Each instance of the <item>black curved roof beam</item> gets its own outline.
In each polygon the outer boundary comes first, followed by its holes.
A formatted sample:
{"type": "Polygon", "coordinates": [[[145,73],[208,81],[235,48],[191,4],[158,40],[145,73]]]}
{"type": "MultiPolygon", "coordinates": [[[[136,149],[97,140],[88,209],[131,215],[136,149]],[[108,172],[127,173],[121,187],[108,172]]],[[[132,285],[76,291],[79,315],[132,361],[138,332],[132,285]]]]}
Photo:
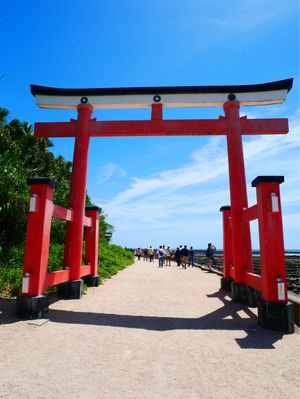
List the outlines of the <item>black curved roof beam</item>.
{"type": "Polygon", "coordinates": [[[35,85],[31,85],[31,92],[35,97],[38,106],[42,108],[71,109],[76,109],[80,103],[88,103],[92,104],[94,108],[143,108],[150,107],[154,103],[161,103],[165,107],[198,107],[221,106],[229,99],[236,99],[242,106],[251,106],[275,104],[284,102],[293,84],[293,78],[261,84],[243,85],[215,86],[176,86],[154,87],[107,88],[85,88],[77,89],[55,88],[35,85]]]}

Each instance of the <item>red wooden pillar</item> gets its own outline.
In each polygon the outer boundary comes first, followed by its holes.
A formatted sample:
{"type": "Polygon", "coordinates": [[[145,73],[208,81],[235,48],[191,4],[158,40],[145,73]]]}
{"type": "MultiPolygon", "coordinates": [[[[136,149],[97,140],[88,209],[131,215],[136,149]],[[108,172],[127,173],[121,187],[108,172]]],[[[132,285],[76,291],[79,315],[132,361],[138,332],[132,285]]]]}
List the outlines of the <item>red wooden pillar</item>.
{"type": "Polygon", "coordinates": [[[98,265],[98,252],[99,230],[99,218],[101,209],[95,206],[86,206],[86,215],[91,218],[92,222],[91,227],[86,228],[85,236],[86,240],[86,244],[85,257],[86,264],[91,264],[91,275],[84,277],[84,282],[90,286],[99,286],[98,265]]]}
{"type": "Polygon", "coordinates": [[[27,227],[22,285],[21,294],[17,300],[17,313],[20,317],[31,318],[39,318],[44,316],[48,310],[48,300],[45,295],[46,285],[46,279],[48,264],[48,258],[50,242],[51,222],[54,207],[53,200],[54,189],[59,185],[56,182],[48,178],[37,178],[26,181],[31,185],[29,209],[27,227]]]}
{"type": "Polygon", "coordinates": [[[234,263],[234,279],[235,283],[243,283],[244,279],[244,274],[246,270],[252,273],[253,269],[252,254],[250,228],[249,222],[245,223],[242,222],[242,210],[248,208],[247,192],[243,152],[241,132],[241,127],[239,113],[239,102],[235,100],[229,100],[223,104],[227,125],[227,137],[228,159],[229,171],[230,191],[231,205],[232,227],[233,265],[234,263]]]}
{"type": "Polygon", "coordinates": [[[271,302],[287,302],[286,274],[284,248],[282,218],[279,186],[284,180],[284,176],[259,176],[252,182],[252,186],[256,187],[257,195],[258,222],[260,246],[261,278],[262,278],[262,299],[271,302]]]}
{"type": "Polygon", "coordinates": [[[226,290],[231,290],[231,284],[233,280],[231,277],[230,271],[233,265],[232,237],[231,209],[231,206],[224,206],[219,209],[222,213],[223,219],[223,278],[221,278],[221,289],[226,290]]]}
{"type": "Polygon", "coordinates": [[[78,290],[82,291],[82,285],[80,281],[82,261],[82,251],[83,235],[86,193],[87,167],[88,161],[89,137],[89,123],[93,108],[90,104],[80,104],[78,107],[78,114],[77,127],[73,160],[69,207],[73,210],[73,221],[68,223],[67,227],[65,247],[65,255],[64,264],[70,268],[70,279],[78,282],[76,289],[76,284],[72,283],[73,286],[72,291],[78,291],[78,296],[74,296],[80,298],[81,294],[78,290]]]}
{"type": "Polygon", "coordinates": [[[258,303],[258,321],[261,326],[284,332],[294,333],[293,310],[291,305],[287,304],[288,299],[287,294],[286,275],[283,234],[281,206],[279,185],[284,181],[284,176],[259,176],[252,181],[252,186],[256,187],[257,195],[257,205],[260,248],[261,272],[262,286],[261,299],[258,303]]]}
{"type": "Polygon", "coordinates": [[[225,278],[230,278],[230,269],[233,265],[232,241],[231,215],[231,207],[229,206],[224,206],[219,209],[222,211],[223,217],[223,274],[225,278]]]}

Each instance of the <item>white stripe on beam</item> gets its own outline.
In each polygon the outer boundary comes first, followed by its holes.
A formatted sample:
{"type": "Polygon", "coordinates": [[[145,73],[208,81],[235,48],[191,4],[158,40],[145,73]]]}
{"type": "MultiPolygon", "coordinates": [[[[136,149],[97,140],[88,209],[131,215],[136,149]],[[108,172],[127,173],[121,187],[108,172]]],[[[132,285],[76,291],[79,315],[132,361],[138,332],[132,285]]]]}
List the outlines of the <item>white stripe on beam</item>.
{"type": "MultiPolygon", "coordinates": [[[[45,95],[35,94],[37,105],[42,108],[63,109],[76,109],[81,102],[81,97],[88,97],[88,103],[97,109],[126,108],[145,108],[150,107],[154,102],[153,97],[157,94],[149,95],[111,95],[71,96],[65,96],[45,95]]],[[[160,103],[165,107],[203,107],[222,106],[228,99],[229,93],[196,93],[194,94],[160,94],[161,99],[160,103]]],[[[243,106],[254,106],[261,105],[276,104],[284,102],[287,96],[288,91],[285,89],[279,90],[256,92],[251,92],[235,93],[236,99],[243,106]]]]}

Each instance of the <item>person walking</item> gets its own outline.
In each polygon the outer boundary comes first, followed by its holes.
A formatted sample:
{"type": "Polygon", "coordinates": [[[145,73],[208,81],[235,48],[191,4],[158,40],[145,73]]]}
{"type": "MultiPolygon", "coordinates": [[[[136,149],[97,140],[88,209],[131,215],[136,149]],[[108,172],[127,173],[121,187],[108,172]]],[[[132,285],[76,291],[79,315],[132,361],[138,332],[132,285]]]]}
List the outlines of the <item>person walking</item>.
{"type": "Polygon", "coordinates": [[[146,247],[143,252],[143,260],[146,261],[148,260],[148,250],[146,247]]]}
{"type": "Polygon", "coordinates": [[[190,247],[189,252],[189,261],[188,265],[190,268],[190,266],[194,267],[194,260],[195,250],[194,252],[193,247],[190,247]]]}
{"type": "Polygon", "coordinates": [[[141,248],[138,248],[136,251],[136,255],[138,258],[138,260],[139,262],[142,254],[142,252],[141,248]]]}
{"type": "Polygon", "coordinates": [[[157,252],[157,254],[159,262],[159,267],[163,267],[164,263],[165,253],[165,251],[162,246],[160,246],[157,252]]]}
{"type": "Polygon", "coordinates": [[[166,247],[168,248],[165,251],[165,263],[166,261],[165,265],[167,266],[171,266],[171,251],[170,247],[166,247]]]}
{"type": "Polygon", "coordinates": [[[187,264],[188,260],[189,252],[186,245],[185,245],[183,249],[181,251],[181,258],[182,268],[186,269],[187,268],[187,264]]]}
{"type": "Polygon", "coordinates": [[[154,254],[154,250],[151,245],[148,250],[149,260],[151,262],[153,262],[154,254]]]}
{"type": "Polygon", "coordinates": [[[175,260],[177,264],[177,266],[178,268],[181,264],[181,251],[178,246],[175,253],[175,260]]]}
{"type": "Polygon", "coordinates": [[[212,243],[208,243],[208,246],[206,250],[206,257],[208,258],[209,262],[209,268],[212,268],[212,266],[216,266],[216,261],[215,263],[214,255],[216,248],[212,243]]]}

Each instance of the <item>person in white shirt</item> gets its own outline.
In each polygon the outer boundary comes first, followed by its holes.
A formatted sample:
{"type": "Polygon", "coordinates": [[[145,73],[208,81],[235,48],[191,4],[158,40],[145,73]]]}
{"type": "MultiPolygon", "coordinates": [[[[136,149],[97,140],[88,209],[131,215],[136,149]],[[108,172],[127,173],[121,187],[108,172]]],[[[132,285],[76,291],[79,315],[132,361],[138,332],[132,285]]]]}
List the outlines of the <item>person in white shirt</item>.
{"type": "Polygon", "coordinates": [[[159,267],[163,267],[164,263],[165,253],[165,251],[161,245],[157,251],[158,258],[159,262],[159,267]]]}

